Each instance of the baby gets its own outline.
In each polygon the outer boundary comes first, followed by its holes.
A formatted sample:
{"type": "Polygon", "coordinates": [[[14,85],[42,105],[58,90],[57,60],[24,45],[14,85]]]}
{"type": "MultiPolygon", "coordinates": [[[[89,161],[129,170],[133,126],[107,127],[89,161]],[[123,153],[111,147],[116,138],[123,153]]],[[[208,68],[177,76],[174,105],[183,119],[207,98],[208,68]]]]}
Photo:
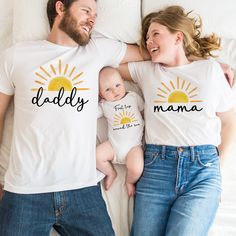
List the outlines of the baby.
{"type": "Polygon", "coordinates": [[[99,76],[99,91],[101,99],[99,106],[99,117],[103,116],[107,119],[108,125],[108,141],[105,142],[97,146],[97,169],[104,173],[106,176],[104,182],[106,191],[108,190],[112,184],[117,174],[112,164],[112,163],[126,164],[127,168],[126,182],[126,186],[129,197],[133,196],[135,192],[135,184],[140,177],[143,171],[143,159],[142,140],[144,124],[141,112],[144,106],[142,98],[134,92],[126,92],[124,82],[119,73],[116,69],[107,67],[102,69],[99,76]]]}

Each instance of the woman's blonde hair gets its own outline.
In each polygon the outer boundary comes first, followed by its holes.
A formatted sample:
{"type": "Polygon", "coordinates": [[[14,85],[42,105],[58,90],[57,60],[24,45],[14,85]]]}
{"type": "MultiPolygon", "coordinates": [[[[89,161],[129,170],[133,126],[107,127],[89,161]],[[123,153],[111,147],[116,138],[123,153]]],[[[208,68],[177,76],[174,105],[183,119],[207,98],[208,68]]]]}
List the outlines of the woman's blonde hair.
{"type": "Polygon", "coordinates": [[[209,36],[205,37],[201,37],[202,22],[200,17],[195,18],[189,16],[192,11],[185,13],[183,8],[179,6],[170,6],[165,9],[158,12],[151,13],[144,18],[142,22],[141,48],[141,52],[142,51],[146,50],[146,41],[147,33],[151,23],[156,22],[167,27],[170,32],[174,33],[179,31],[183,33],[184,37],[183,42],[183,46],[187,57],[195,57],[208,58],[209,56],[216,57],[210,52],[215,50],[220,49],[220,38],[213,33],[209,36]]]}

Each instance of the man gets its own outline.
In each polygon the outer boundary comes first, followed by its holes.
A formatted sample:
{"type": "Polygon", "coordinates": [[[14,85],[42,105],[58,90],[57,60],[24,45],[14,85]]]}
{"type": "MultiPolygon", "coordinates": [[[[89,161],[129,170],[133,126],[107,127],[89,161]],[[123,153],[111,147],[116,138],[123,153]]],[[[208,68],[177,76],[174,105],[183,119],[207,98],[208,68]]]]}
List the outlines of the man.
{"type": "Polygon", "coordinates": [[[0,58],[0,137],[2,137],[4,118],[8,106],[13,95],[15,108],[13,137],[9,167],[5,176],[4,195],[0,204],[0,235],[9,236],[15,235],[36,236],[48,235],[53,226],[61,235],[106,235],[110,236],[114,234],[101,193],[96,171],[95,151],[96,143],[96,130],[98,95],[98,73],[105,66],[117,66],[122,63],[134,60],[141,60],[137,47],[102,38],[91,38],[90,35],[96,19],[96,0],[48,0],[47,10],[51,31],[47,40],[17,44],[3,53],[0,58]]]}

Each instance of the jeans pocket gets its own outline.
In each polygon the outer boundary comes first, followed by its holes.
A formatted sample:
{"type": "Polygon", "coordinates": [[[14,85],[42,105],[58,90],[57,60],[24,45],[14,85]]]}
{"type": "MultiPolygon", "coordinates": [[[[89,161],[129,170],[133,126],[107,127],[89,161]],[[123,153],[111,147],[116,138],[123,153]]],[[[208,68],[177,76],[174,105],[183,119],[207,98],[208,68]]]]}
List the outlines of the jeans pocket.
{"type": "Polygon", "coordinates": [[[144,165],[145,166],[150,166],[153,162],[154,164],[154,162],[156,159],[158,155],[158,153],[150,152],[145,152],[144,165]]]}
{"type": "Polygon", "coordinates": [[[204,167],[208,168],[206,167],[211,167],[216,164],[218,164],[219,160],[219,158],[217,152],[213,152],[215,153],[208,153],[210,154],[202,153],[198,153],[197,156],[197,160],[200,166],[204,167]]]}

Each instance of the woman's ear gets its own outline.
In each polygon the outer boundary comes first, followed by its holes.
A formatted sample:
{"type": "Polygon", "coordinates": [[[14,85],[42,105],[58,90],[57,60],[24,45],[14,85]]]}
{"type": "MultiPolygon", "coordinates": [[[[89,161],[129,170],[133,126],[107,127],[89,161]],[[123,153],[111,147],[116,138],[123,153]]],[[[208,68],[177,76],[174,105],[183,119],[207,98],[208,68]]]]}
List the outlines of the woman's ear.
{"type": "Polygon", "coordinates": [[[178,31],[176,34],[176,44],[175,42],[176,45],[183,42],[184,36],[182,32],[178,31]]]}

